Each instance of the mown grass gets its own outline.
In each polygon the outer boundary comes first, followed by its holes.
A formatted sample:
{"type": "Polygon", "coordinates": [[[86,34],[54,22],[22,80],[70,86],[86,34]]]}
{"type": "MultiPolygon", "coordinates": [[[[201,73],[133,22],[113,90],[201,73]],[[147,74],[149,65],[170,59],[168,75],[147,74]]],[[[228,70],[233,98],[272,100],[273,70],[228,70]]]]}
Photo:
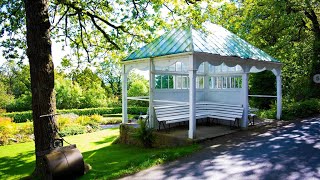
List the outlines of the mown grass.
{"type": "MultiPolygon", "coordinates": [[[[119,129],[106,129],[98,132],[67,137],[66,136],[66,141],[76,144],[78,148],[83,154],[85,162],[90,164],[93,168],[80,179],[114,179],[125,175],[130,174],[157,164],[176,159],[177,158],[191,153],[199,149],[199,145],[194,145],[174,148],[150,149],[141,148],[132,146],[112,143],[119,136],[119,129]]],[[[5,146],[0,146],[0,179],[19,179],[28,176],[33,170],[35,161],[34,150],[34,142],[27,142],[29,143],[24,143],[5,146]]]]}

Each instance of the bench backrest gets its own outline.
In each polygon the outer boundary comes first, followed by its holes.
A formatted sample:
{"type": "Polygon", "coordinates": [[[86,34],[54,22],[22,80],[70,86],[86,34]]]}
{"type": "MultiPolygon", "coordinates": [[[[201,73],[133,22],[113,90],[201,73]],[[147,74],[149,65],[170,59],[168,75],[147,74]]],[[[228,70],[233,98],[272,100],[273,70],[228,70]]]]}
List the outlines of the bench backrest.
{"type": "Polygon", "coordinates": [[[189,106],[188,104],[184,104],[182,105],[176,105],[158,106],[154,107],[158,121],[162,121],[160,120],[165,119],[168,117],[172,117],[175,116],[179,117],[181,116],[185,116],[189,114],[189,106]]]}
{"type": "Polygon", "coordinates": [[[197,109],[197,111],[204,111],[209,112],[209,114],[225,116],[225,117],[236,118],[242,118],[243,113],[243,109],[242,105],[225,104],[219,103],[205,102],[201,102],[203,103],[198,103],[196,107],[197,109]]]}
{"type": "MultiPolygon", "coordinates": [[[[206,102],[200,102],[196,104],[196,114],[201,113],[207,113],[209,118],[210,117],[216,116],[221,118],[225,117],[225,119],[229,119],[242,118],[243,113],[243,109],[242,105],[236,105],[220,103],[206,102]]],[[[189,106],[186,102],[186,104],[173,105],[157,106],[154,107],[156,115],[158,121],[162,121],[168,119],[185,118],[189,116],[189,106]]]]}

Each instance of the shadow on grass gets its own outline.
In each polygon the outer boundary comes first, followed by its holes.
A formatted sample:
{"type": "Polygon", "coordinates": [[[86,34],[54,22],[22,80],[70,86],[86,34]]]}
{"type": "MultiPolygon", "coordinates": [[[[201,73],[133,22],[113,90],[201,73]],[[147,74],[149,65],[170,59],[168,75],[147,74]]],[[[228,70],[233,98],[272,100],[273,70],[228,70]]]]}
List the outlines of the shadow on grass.
{"type": "MultiPolygon", "coordinates": [[[[176,159],[177,158],[191,153],[198,149],[199,147],[195,145],[194,146],[180,147],[176,148],[156,149],[148,149],[126,145],[120,144],[112,144],[97,150],[85,152],[82,153],[84,158],[85,162],[91,165],[92,169],[85,175],[80,179],[113,179],[121,177],[125,175],[134,173],[142,169],[144,169],[156,164],[176,159]]],[[[106,143],[111,142],[116,139],[116,136],[112,138],[107,138],[103,141],[99,141],[94,143],[106,143]]]]}
{"type": "Polygon", "coordinates": [[[115,135],[113,136],[107,137],[104,139],[100,141],[93,142],[93,144],[98,145],[102,144],[109,143],[113,142],[118,136],[119,135],[115,135]]]}
{"type": "Polygon", "coordinates": [[[21,153],[14,157],[1,157],[0,160],[0,179],[6,179],[10,178],[19,179],[24,178],[22,177],[27,176],[32,173],[34,167],[35,161],[31,159],[34,155],[34,151],[26,151],[28,152],[21,153]]]}
{"type": "MultiPolygon", "coordinates": [[[[191,146],[166,149],[147,149],[126,145],[110,143],[119,137],[116,135],[106,137],[102,140],[99,140],[95,142],[89,142],[102,148],[89,151],[82,152],[85,162],[90,164],[92,168],[87,174],[79,179],[114,179],[129,174],[133,173],[159,163],[175,159],[190,153],[198,149],[198,146],[191,146]]],[[[12,157],[5,156],[0,158],[0,179],[20,179],[31,174],[35,165],[34,156],[34,150],[21,153],[16,156],[12,157]]]]}

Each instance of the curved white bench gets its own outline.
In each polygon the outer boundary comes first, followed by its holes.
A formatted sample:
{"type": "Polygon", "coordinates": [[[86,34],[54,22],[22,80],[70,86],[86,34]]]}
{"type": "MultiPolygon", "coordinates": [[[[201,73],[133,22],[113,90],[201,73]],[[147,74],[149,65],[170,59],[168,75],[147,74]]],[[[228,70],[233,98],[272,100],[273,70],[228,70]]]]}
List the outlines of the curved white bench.
{"type": "MultiPolygon", "coordinates": [[[[239,128],[239,121],[243,115],[243,109],[242,105],[236,105],[219,103],[207,102],[200,102],[196,104],[196,119],[209,118],[225,120],[230,121],[230,127],[233,121],[234,125],[237,123],[239,128]]],[[[156,117],[159,123],[158,129],[160,129],[161,123],[165,129],[165,124],[169,124],[174,123],[188,121],[189,119],[189,106],[186,102],[186,104],[172,105],[158,106],[154,107],[156,117]]]]}

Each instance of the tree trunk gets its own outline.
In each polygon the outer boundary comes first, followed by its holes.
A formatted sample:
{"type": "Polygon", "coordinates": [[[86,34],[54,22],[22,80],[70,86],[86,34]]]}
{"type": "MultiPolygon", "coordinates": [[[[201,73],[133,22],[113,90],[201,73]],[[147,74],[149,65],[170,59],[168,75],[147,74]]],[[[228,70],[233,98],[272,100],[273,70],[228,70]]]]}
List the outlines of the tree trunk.
{"type": "Polygon", "coordinates": [[[317,83],[313,82],[313,76],[317,74],[320,74],[320,24],[318,20],[318,18],[314,10],[310,10],[310,14],[307,15],[307,17],[311,20],[312,24],[312,30],[314,35],[313,50],[314,54],[313,55],[313,60],[311,64],[311,82],[312,80],[311,86],[313,93],[313,97],[318,98],[320,98],[320,83],[317,83]]]}
{"type": "Polygon", "coordinates": [[[48,11],[49,0],[25,0],[27,35],[27,55],[29,60],[31,80],[32,98],[33,123],[34,129],[35,141],[36,163],[34,174],[42,179],[51,178],[47,176],[45,164],[43,160],[43,156],[45,152],[51,149],[51,143],[56,135],[53,129],[56,125],[55,121],[50,121],[48,117],[40,118],[41,115],[54,113],[56,108],[54,90],[54,66],[52,60],[51,52],[50,29],[50,25],[48,11]]]}

